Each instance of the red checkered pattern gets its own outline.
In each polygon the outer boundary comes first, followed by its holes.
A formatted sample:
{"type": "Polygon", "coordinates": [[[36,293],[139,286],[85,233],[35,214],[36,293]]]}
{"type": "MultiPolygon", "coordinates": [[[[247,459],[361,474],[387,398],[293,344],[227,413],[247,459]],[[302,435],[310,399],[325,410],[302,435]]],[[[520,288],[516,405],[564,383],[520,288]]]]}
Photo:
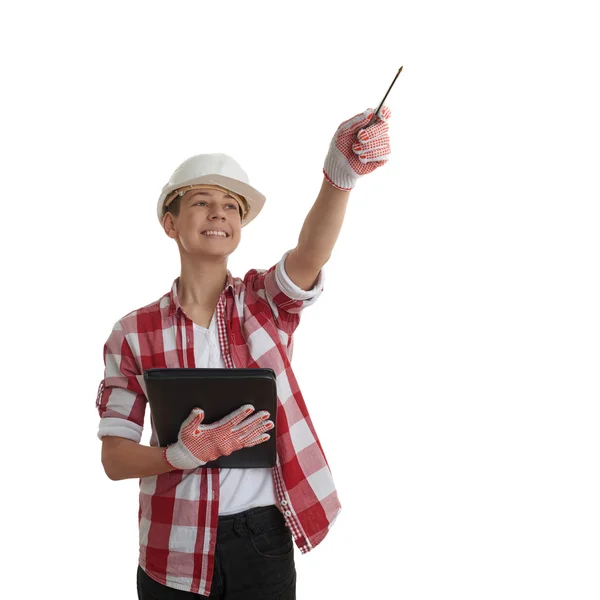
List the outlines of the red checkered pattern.
{"type": "MultiPolygon", "coordinates": [[[[300,551],[306,553],[316,547],[326,536],[341,508],[330,470],[290,363],[293,349],[293,334],[299,323],[302,310],[313,303],[324,289],[320,273],[312,297],[299,300],[290,297],[282,291],[278,269],[282,269],[286,254],[280,262],[267,270],[250,270],[243,279],[235,278],[227,270],[227,282],[216,308],[220,345],[227,368],[272,368],[276,374],[278,400],[277,417],[277,463],[273,470],[278,505],[300,551]]],[[[175,471],[140,479],[140,505],[138,517],[140,533],[140,565],[154,579],[167,586],[208,596],[211,588],[219,502],[219,470],[214,467],[175,471]]],[[[178,277],[169,292],[155,302],[128,314],[117,322],[104,346],[105,376],[99,387],[96,404],[101,417],[99,435],[116,435],[140,442],[147,401],[143,377],[144,370],[152,368],[194,368],[193,323],[182,310],[177,293],[178,277]]],[[[150,446],[158,446],[153,419],[150,446]]]]}

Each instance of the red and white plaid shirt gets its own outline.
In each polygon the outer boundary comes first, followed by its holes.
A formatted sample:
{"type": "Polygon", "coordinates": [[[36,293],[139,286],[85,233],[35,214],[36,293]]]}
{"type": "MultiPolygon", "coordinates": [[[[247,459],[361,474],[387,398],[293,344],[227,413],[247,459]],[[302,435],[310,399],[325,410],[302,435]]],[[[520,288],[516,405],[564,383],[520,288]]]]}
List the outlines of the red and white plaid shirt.
{"type": "MultiPolygon", "coordinates": [[[[341,509],[330,470],[291,366],[294,333],[304,308],[314,303],[323,291],[323,270],[312,291],[304,291],[297,287],[292,295],[284,267],[287,251],[279,262],[268,270],[251,269],[243,279],[233,278],[228,269],[226,285],[218,300],[216,313],[221,351],[227,368],[271,368],[275,371],[278,398],[277,419],[277,465],[272,469],[278,505],[301,553],[308,553],[324,539],[341,509]]],[[[154,579],[166,586],[209,596],[213,573],[219,503],[219,468],[199,468],[191,470],[178,470],[155,476],[140,478],[139,532],[140,536],[140,566],[154,579]]],[[[143,372],[152,368],[191,368],[195,366],[193,321],[181,310],[176,278],[170,291],[155,302],[128,314],[116,322],[104,348],[105,375],[99,387],[96,404],[101,419],[98,436],[115,435],[140,443],[147,401],[143,372]]],[[[151,415],[151,446],[159,446],[151,415]]]]}

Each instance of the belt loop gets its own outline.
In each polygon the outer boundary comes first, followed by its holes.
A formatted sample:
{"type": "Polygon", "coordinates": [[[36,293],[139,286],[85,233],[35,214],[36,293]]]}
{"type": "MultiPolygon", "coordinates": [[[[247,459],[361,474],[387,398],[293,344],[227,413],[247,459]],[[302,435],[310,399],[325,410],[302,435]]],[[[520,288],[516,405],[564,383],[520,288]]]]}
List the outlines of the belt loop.
{"type": "Polygon", "coordinates": [[[244,522],[243,513],[235,517],[233,528],[236,534],[240,537],[246,537],[247,529],[244,522]]]}
{"type": "Polygon", "coordinates": [[[257,527],[254,522],[254,517],[255,509],[249,509],[247,512],[247,523],[249,528],[252,532],[255,535],[259,533],[259,529],[257,527]]]}

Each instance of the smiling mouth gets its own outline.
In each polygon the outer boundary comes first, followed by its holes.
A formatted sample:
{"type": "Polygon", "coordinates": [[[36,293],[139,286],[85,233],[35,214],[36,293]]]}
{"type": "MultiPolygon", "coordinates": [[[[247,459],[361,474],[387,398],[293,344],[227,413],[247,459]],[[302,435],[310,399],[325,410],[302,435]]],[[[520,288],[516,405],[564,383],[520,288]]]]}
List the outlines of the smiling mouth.
{"type": "Polygon", "coordinates": [[[205,237],[212,238],[228,239],[229,235],[225,233],[224,235],[222,234],[210,234],[202,233],[201,235],[205,237]]]}

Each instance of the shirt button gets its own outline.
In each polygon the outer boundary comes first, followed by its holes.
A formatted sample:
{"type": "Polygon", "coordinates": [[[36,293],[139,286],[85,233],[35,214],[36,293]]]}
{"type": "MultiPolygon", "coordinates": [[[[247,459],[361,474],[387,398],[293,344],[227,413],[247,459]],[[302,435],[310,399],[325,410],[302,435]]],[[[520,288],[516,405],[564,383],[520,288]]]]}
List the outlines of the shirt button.
{"type": "Polygon", "coordinates": [[[291,516],[291,511],[288,510],[284,513],[287,517],[291,516]]]}
{"type": "Polygon", "coordinates": [[[288,503],[287,500],[282,500],[281,503],[282,506],[287,506],[288,503]]]}

